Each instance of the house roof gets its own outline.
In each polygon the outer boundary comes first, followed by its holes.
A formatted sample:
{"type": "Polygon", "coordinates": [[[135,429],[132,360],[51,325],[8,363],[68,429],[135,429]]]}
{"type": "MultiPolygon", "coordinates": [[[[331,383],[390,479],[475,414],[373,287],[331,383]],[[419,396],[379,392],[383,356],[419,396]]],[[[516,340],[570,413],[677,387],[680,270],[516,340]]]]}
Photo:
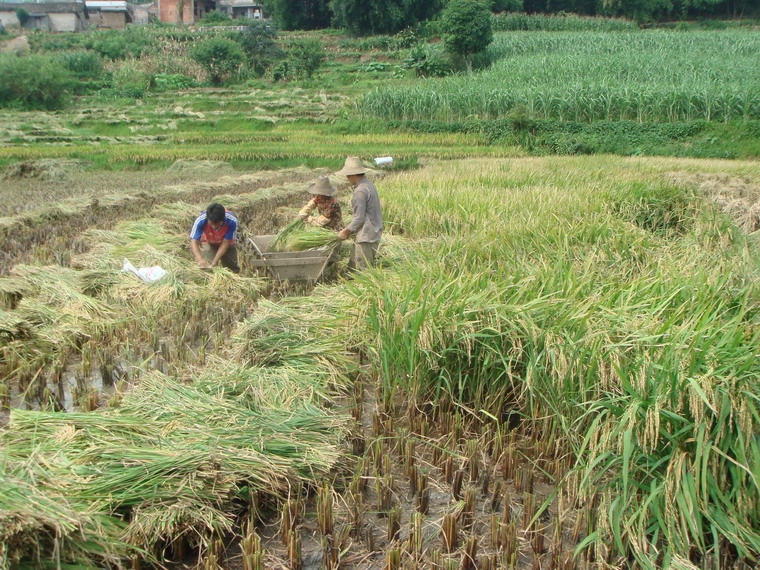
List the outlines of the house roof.
{"type": "Polygon", "coordinates": [[[45,2],[41,3],[17,2],[0,2],[0,11],[14,11],[21,7],[31,15],[41,15],[49,13],[82,13],[86,11],[85,2],[72,2],[45,2]]]}
{"type": "Polygon", "coordinates": [[[104,12],[126,12],[128,9],[126,1],[118,0],[86,0],[85,4],[86,4],[88,10],[92,10],[104,12]]]}
{"type": "Polygon", "coordinates": [[[249,7],[254,7],[263,8],[262,3],[252,0],[220,0],[220,5],[230,7],[242,7],[240,8],[249,7]]]}

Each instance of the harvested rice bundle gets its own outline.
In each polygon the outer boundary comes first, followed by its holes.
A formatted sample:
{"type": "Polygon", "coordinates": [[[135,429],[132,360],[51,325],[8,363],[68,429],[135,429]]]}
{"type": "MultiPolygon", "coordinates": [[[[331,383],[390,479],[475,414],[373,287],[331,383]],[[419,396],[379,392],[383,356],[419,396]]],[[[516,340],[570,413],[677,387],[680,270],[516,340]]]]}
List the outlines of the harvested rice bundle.
{"type": "Polygon", "coordinates": [[[0,543],[5,546],[0,551],[0,567],[5,568],[23,566],[24,561],[42,561],[52,553],[56,553],[56,562],[90,566],[94,560],[115,567],[134,550],[120,539],[126,525],[119,518],[88,510],[85,505],[74,502],[67,496],[58,473],[53,473],[48,467],[31,460],[15,462],[5,460],[0,463],[0,543]]]}
{"type": "MultiPolygon", "coordinates": [[[[233,354],[239,363],[257,367],[312,367],[335,385],[345,385],[345,374],[355,366],[347,353],[345,345],[340,337],[323,334],[314,334],[314,328],[320,325],[304,320],[303,313],[298,307],[288,308],[266,301],[261,301],[256,316],[242,322],[233,335],[233,354]]],[[[328,314],[321,315],[325,320],[329,318],[328,314]]]]}
{"type": "MultiPolygon", "coordinates": [[[[0,434],[1,465],[14,461],[28,463],[31,456],[39,457],[42,472],[35,476],[39,490],[57,496],[56,487],[65,488],[67,501],[75,505],[75,515],[94,512],[109,514],[115,525],[123,515],[130,521],[123,532],[104,534],[111,540],[124,539],[133,547],[158,555],[156,548],[183,539],[191,546],[207,546],[211,538],[231,531],[234,517],[241,507],[240,499],[255,491],[282,496],[295,481],[310,481],[334,468],[341,456],[339,445],[347,419],[318,406],[318,402],[283,397],[289,389],[289,369],[279,375],[279,387],[272,381],[276,375],[263,370],[264,378],[254,381],[255,371],[247,372],[251,390],[246,389],[242,377],[233,391],[225,390],[224,378],[207,370],[202,386],[185,385],[155,371],[143,377],[137,388],[126,395],[119,411],[62,414],[13,410],[8,428],[0,434]]],[[[24,515],[20,506],[6,508],[8,517],[24,515]]],[[[22,529],[19,536],[28,542],[35,538],[22,529]]],[[[103,560],[93,555],[92,561],[103,560]]]]}
{"type": "Polygon", "coordinates": [[[284,251],[283,247],[286,241],[293,232],[301,230],[305,227],[305,221],[299,218],[290,223],[278,233],[273,242],[271,247],[272,251],[284,251]]]}
{"type": "Polygon", "coordinates": [[[302,229],[297,229],[289,233],[280,245],[283,251],[303,251],[311,249],[329,246],[337,244],[340,240],[336,232],[324,228],[308,226],[302,229]]]}
{"type": "Polygon", "coordinates": [[[0,339],[4,342],[8,342],[12,340],[27,339],[31,338],[33,334],[33,325],[26,320],[10,312],[0,309],[0,339]]]}

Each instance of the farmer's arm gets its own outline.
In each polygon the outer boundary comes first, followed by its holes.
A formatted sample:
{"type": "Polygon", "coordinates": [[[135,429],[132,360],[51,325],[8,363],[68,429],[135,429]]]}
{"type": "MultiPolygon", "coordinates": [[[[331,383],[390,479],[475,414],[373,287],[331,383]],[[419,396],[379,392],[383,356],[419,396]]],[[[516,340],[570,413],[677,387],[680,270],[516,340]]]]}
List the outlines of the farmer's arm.
{"type": "Polygon", "coordinates": [[[225,254],[233,243],[234,240],[224,239],[217,250],[216,254],[211,264],[212,267],[215,267],[217,263],[225,254]]]}
{"type": "Polygon", "coordinates": [[[200,244],[199,240],[191,239],[191,250],[195,259],[198,263],[200,267],[207,267],[207,262],[203,256],[200,249],[200,244]]]}
{"type": "Polygon", "coordinates": [[[357,188],[352,198],[352,211],[353,217],[351,223],[339,233],[340,239],[347,239],[350,234],[354,234],[365,224],[367,201],[367,194],[365,188],[357,188]]]}
{"type": "Polygon", "coordinates": [[[299,212],[299,216],[303,219],[307,218],[317,206],[316,202],[316,198],[312,198],[299,212]]]}

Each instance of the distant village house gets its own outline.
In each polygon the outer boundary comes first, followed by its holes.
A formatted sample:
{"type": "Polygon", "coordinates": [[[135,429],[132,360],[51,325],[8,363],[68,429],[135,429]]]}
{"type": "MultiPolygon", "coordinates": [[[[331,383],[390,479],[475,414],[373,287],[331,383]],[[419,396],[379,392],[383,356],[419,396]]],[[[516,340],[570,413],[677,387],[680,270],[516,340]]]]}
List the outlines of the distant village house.
{"type": "Polygon", "coordinates": [[[121,0],[86,0],[85,2],[87,9],[89,26],[105,29],[125,29],[127,23],[132,21],[131,15],[126,1],[121,0]]]}
{"type": "Polygon", "coordinates": [[[68,2],[23,3],[9,2],[0,2],[0,20],[6,26],[20,26],[24,28],[55,32],[77,32],[85,29],[87,14],[85,3],[81,1],[72,1],[68,2]],[[19,13],[26,15],[25,22],[20,22],[18,17],[19,13]]]}
{"type": "Polygon", "coordinates": [[[148,23],[150,13],[154,13],[161,22],[180,24],[194,24],[208,14],[215,11],[224,13],[234,19],[264,19],[263,5],[253,0],[156,0],[155,11],[149,6],[133,4],[124,0],[76,0],[52,2],[4,1],[0,0],[0,22],[5,26],[20,26],[25,28],[56,32],[66,32],[83,31],[85,27],[111,29],[124,29],[128,23],[148,23]],[[23,10],[24,22],[20,22],[18,17],[19,9],[23,10]]]}
{"type": "Polygon", "coordinates": [[[259,3],[248,0],[157,0],[159,21],[167,23],[179,23],[192,24],[200,20],[207,14],[214,11],[220,11],[235,19],[263,19],[263,6],[259,3]]]}

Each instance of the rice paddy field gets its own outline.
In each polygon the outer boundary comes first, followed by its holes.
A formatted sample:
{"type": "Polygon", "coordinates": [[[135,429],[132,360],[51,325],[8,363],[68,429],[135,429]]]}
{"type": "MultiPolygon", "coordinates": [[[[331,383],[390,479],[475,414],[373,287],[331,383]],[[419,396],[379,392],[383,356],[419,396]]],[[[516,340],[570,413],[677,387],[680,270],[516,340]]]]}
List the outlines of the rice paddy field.
{"type": "Polygon", "coordinates": [[[337,80],[328,66],[323,84],[191,89],[117,103],[87,96],[66,112],[0,112],[0,538],[0,568],[407,569],[751,569],[760,562],[760,164],[750,147],[747,160],[612,155],[542,156],[478,129],[413,130],[397,112],[405,104],[376,105],[380,97],[419,100],[420,120],[449,122],[504,117],[515,107],[505,99],[482,108],[500,75],[516,77],[513,92],[535,117],[556,112],[571,120],[683,121],[684,117],[752,129],[757,120],[756,31],[692,32],[630,31],[615,32],[517,32],[496,35],[503,58],[479,76],[424,80],[377,74],[351,84],[345,75],[389,54],[371,52],[337,80]],[[378,266],[355,275],[346,271],[346,251],[318,283],[277,283],[254,269],[248,241],[239,241],[241,273],[198,269],[186,239],[193,218],[214,200],[237,214],[244,235],[272,234],[292,224],[317,176],[330,175],[348,220],[352,190],[335,172],[348,155],[395,157],[394,167],[369,171],[381,195],[385,225],[378,266]],[[572,89],[581,63],[565,59],[574,50],[587,54],[601,86],[612,68],[629,88],[652,96],[639,105],[608,89],[610,115],[572,89]],[[567,74],[539,88],[574,101],[544,108],[533,98],[537,67],[567,74]],[[162,266],[168,275],[152,285],[121,269],[126,258],[136,267],[162,266]],[[661,54],[659,82],[647,72],[651,53],[661,54]],[[514,70],[522,55],[533,59],[533,74],[514,70]],[[471,93],[454,104],[454,92],[471,93]]]}

